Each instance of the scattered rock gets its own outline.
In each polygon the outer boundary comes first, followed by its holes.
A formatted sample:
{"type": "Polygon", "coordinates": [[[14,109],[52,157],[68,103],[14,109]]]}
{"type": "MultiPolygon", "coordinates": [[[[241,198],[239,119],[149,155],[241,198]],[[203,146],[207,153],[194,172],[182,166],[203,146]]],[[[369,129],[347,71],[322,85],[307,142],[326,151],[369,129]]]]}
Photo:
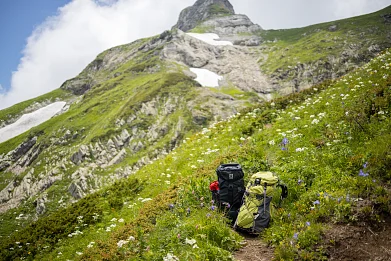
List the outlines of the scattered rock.
{"type": "Polygon", "coordinates": [[[36,207],[36,213],[38,216],[44,214],[46,212],[46,208],[45,204],[48,200],[47,201],[47,196],[45,193],[44,195],[35,200],[34,203],[36,207]]]}
{"type": "Polygon", "coordinates": [[[334,32],[338,30],[338,29],[337,25],[333,25],[329,27],[329,31],[334,32]]]}
{"type": "Polygon", "coordinates": [[[380,16],[384,19],[384,23],[388,24],[391,23],[391,14],[385,14],[383,15],[380,16]]]}

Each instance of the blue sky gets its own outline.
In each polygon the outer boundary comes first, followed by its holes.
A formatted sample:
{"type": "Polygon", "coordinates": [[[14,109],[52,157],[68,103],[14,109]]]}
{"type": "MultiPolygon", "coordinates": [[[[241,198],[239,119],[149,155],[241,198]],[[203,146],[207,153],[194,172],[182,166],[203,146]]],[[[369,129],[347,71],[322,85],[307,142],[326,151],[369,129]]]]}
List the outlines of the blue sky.
{"type": "MultiPolygon", "coordinates": [[[[156,35],[172,27],[177,21],[179,14],[185,7],[193,5],[196,0],[0,0],[0,110],[14,104],[46,93],[60,87],[63,82],[78,75],[99,53],[111,47],[131,42],[137,39],[156,35]],[[1,91],[1,85],[6,91],[1,91]]],[[[234,0],[230,0],[237,13],[248,15],[252,21],[260,25],[265,29],[276,29],[300,27],[323,22],[336,20],[372,12],[379,10],[391,4],[391,0],[234,0]]]]}
{"type": "Polygon", "coordinates": [[[25,46],[27,37],[31,35],[33,29],[44,21],[46,17],[55,15],[57,11],[57,8],[63,6],[71,0],[0,0],[0,37],[1,41],[0,54],[1,59],[0,66],[0,83],[5,90],[10,88],[11,73],[16,70],[20,60],[22,57],[22,52],[25,46]]]}

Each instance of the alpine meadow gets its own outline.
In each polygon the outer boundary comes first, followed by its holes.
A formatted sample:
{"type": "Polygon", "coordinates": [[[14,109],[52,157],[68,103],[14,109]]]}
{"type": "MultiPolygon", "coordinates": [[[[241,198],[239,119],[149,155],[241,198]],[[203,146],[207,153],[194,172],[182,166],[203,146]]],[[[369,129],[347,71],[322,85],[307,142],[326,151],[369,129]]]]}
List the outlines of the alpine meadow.
{"type": "Polygon", "coordinates": [[[251,21],[246,15],[236,14],[229,0],[197,0],[194,5],[183,10],[176,25],[161,34],[109,49],[100,54],[76,77],[65,82],[54,91],[0,111],[0,260],[248,260],[391,260],[391,6],[371,14],[294,29],[266,30],[251,21]],[[264,171],[273,172],[288,189],[288,195],[281,203],[278,196],[272,197],[270,225],[256,237],[233,229],[226,210],[213,201],[209,185],[217,179],[216,168],[225,163],[239,163],[243,169],[245,185],[256,172],[264,171]],[[26,131],[14,132],[37,117],[42,118],[45,111],[49,120],[32,125],[26,131]]]}

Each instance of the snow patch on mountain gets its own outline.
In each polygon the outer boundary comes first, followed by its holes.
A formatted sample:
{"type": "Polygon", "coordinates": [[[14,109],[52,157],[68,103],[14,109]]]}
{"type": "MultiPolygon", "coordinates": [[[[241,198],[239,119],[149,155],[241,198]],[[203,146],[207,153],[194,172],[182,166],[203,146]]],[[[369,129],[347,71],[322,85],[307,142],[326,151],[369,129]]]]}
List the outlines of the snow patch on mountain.
{"type": "Polygon", "coordinates": [[[233,45],[233,43],[229,41],[218,41],[216,40],[220,39],[219,35],[212,33],[199,34],[197,33],[185,33],[188,35],[195,38],[207,43],[211,45],[218,46],[222,46],[233,45]]]}
{"type": "Polygon", "coordinates": [[[63,109],[67,102],[56,102],[37,110],[31,113],[25,114],[18,120],[14,123],[0,129],[0,143],[6,141],[23,133],[36,126],[37,126],[51,118],[63,109]]]}
{"type": "Polygon", "coordinates": [[[191,69],[189,70],[197,75],[197,77],[195,80],[200,83],[203,87],[219,87],[219,80],[221,80],[224,78],[221,76],[217,75],[217,74],[206,69],[189,68],[191,69]]]}

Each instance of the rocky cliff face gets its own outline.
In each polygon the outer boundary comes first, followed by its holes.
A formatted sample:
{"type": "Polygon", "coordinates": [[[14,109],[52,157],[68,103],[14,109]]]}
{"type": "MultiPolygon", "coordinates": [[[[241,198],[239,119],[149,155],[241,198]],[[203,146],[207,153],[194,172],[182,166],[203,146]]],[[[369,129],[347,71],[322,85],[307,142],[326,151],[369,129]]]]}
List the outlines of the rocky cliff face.
{"type": "Polygon", "coordinates": [[[178,23],[174,27],[179,29],[183,31],[187,31],[192,29],[197,26],[200,22],[204,21],[212,17],[222,15],[231,15],[235,14],[233,7],[228,0],[199,0],[192,6],[187,8],[182,11],[179,17],[178,23]]]}

